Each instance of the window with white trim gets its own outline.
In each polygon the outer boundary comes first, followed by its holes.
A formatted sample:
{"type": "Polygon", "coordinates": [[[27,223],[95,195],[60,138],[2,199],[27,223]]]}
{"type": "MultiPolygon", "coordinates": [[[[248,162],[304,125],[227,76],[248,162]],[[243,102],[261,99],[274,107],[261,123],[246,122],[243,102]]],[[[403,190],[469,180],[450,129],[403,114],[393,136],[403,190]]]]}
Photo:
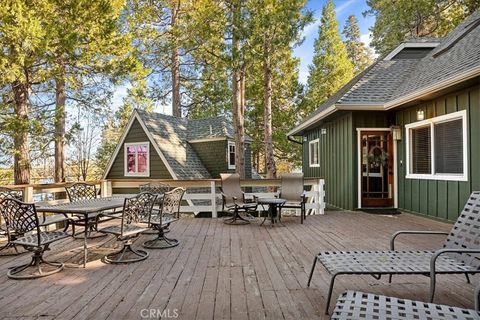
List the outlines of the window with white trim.
{"type": "Polygon", "coordinates": [[[229,141],[228,140],[227,155],[228,165],[228,169],[235,169],[235,142],[229,141]]]}
{"type": "Polygon", "coordinates": [[[467,168],[467,151],[468,147],[467,140],[467,127],[466,110],[461,111],[413,123],[406,126],[407,174],[407,178],[442,180],[464,181],[468,181],[467,168]]]}
{"type": "Polygon", "coordinates": [[[125,155],[125,169],[124,176],[136,176],[147,177],[150,175],[149,166],[149,142],[142,142],[138,143],[124,143],[125,155]]]}
{"type": "Polygon", "coordinates": [[[309,142],[309,163],[310,167],[319,167],[319,139],[316,139],[309,142]]]}

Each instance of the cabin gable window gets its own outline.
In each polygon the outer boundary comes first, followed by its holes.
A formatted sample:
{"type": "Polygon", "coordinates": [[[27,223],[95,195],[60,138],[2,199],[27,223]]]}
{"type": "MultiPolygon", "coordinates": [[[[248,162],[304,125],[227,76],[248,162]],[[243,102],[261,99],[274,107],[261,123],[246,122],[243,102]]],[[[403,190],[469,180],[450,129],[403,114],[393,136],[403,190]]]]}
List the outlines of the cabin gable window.
{"type": "Polygon", "coordinates": [[[315,140],[309,142],[309,163],[310,167],[319,167],[319,139],[315,139],[315,140]]]}
{"type": "Polygon", "coordinates": [[[146,177],[150,176],[150,161],[149,142],[141,142],[137,143],[124,143],[125,155],[125,169],[124,176],[146,177]]]}
{"type": "Polygon", "coordinates": [[[406,126],[407,173],[406,177],[414,179],[449,180],[458,181],[468,181],[467,168],[468,168],[467,157],[468,154],[466,110],[457,112],[413,123],[406,126]]]}
{"type": "Polygon", "coordinates": [[[231,141],[228,141],[227,151],[228,169],[235,169],[235,142],[231,141]]]}

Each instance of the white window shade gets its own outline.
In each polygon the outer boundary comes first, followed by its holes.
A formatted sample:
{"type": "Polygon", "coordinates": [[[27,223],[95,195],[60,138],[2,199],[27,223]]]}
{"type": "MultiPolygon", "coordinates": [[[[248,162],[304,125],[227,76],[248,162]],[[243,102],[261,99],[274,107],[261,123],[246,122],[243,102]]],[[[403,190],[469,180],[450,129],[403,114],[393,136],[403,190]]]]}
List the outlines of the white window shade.
{"type": "Polygon", "coordinates": [[[434,125],[435,155],[435,173],[458,174],[463,174],[463,140],[462,119],[458,119],[451,121],[440,123],[434,125]]]}

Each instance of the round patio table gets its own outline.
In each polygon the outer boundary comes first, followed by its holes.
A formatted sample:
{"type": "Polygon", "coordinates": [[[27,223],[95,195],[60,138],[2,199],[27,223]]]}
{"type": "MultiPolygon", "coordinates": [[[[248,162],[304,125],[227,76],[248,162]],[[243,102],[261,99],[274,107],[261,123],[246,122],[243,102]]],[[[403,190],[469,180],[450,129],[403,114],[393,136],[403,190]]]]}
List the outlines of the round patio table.
{"type": "Polygon", "coordinates": [[[268,217],[272,220],[270,224],[272,228],[276,224],[274,223],[279,223],[283,226],[284,226],[282,222],[281,221],[281,217],[279,214],[277,217],[278,207],[282,205],[287,201],[285,199],[277,198],[259,198],[257,201],[258,204],[264,204],[269,206],[268,212],[268,216],[266,216],[263,221],[260,225],[263,225],[267,218],[268,217]]]}

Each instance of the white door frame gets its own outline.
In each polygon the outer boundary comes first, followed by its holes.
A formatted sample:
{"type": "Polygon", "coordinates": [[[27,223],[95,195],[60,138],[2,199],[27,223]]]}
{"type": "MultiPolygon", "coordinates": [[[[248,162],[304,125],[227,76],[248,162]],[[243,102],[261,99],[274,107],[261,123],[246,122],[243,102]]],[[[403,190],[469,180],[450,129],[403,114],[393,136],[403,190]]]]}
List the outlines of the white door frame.
{"type": "MultiPolygon", "coordinates": [[[[362,173],[360,169],[361,167],[361,131],[386,131],[390,132],[393,130],[390,128],[356,128],[357,132],[357,168],[358,172],[357,177],[357,207],[362,209],[361,200],[361,196],[362,192],[361,188],[362,184],[361,185],[362,179],[362,173]]],[[[394,166],[394,184],[393,182],[394,188],[394,195],[393,193],[394,201],[394,208],[398,208],[398,181],[397,158],[397,142],[393,140],[393,146],[394,160],[393,158],[394,166]]]]}

